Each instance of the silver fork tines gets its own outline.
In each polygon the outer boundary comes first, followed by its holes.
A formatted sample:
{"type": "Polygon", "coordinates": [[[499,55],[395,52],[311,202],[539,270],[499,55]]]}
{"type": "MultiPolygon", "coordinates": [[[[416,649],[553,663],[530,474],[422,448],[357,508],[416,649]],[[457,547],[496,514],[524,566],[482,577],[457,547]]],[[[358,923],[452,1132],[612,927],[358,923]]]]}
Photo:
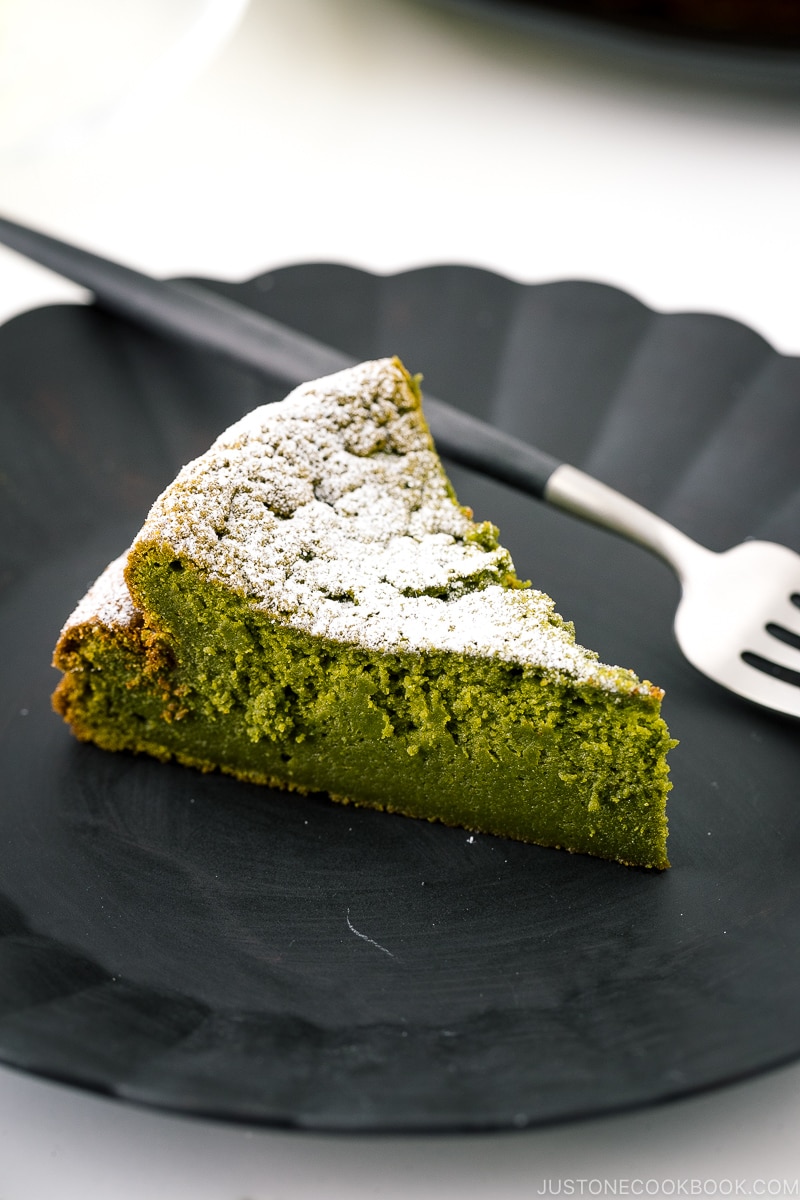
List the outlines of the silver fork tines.
{"type": "Polygon", "coordinates": [[[675,635],[684,654],[696,668],[726,688],[758,704],[800,718],[800,645],[790,644],[792,637],[800,643],[800,608],[791,598],[800,594],[800,555],[783,545],[755,540],[743,542],[720,554],[708,550],[638,504],[573,467],[562,465],[555,471],[546,487],[547,501],[643,545],[667,561],[679,575],[683,594],[675,618],[675,635]],[[771,626],[787,632],[788,640],[770,631],[771,626]]]}

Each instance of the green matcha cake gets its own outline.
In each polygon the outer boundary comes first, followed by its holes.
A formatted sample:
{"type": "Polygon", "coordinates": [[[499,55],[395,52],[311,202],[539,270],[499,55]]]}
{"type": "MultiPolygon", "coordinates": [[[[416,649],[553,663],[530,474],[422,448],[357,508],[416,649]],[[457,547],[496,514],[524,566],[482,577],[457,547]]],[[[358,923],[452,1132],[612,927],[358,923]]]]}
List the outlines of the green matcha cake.
{"type": "Polygon", "coordinates": [[[64,673],[53,702],[78,736],[110,750],[136,751],[298,792],[323,791],[338,800],[649,867],[666,868],[667,751],[673,744],[659,712],[662,691],[580,647],[548,597],[519,581],[492,525],[475,523],[455,498],[423,418],[418,385],[397,360],[371,362],[300,387],[281,403],[259,408],[230,428],[159,497],[129,552],[108,567],[67,622],[56,647],[55,663],[64,673]]]}

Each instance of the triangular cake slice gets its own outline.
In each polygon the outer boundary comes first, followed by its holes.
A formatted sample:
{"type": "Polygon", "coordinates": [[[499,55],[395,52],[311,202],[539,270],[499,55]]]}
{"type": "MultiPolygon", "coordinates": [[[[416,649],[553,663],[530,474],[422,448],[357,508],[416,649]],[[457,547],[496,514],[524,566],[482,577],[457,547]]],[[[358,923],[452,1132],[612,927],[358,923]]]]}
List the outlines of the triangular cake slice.
{"type": "Polygon", "coordinates": [[[456,500],[423,419],[418,384],[395,359],[371,362],[300,387],[281,403],[259,408],[230,428],[159,497],[128,554],[110,566],[71,616],[56,647],[55,662],[65,673],[53,701],[78,736],[109,749],[138,751],[300,792],[323,791],[340,800],[646,866],[666,867],[667,729],[659,714],[661,691],[582,648],[547,596],[520,582],[493,525],[476,524],[456,500]]]}

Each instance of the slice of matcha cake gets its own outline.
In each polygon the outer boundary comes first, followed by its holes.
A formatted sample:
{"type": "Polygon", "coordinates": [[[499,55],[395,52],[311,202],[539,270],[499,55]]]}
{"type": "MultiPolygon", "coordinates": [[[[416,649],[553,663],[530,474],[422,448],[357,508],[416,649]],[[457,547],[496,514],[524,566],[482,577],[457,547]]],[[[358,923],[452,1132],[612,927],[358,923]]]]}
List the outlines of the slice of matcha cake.
{"type": "Polygon", "coordinates": [[[580,647],[548,597],[520,582],[493,525],[476,524],[456,500],[423,419],[418,384],[396,359],[371,362],[300,387],[281,403],[259,408],[230,428],[159,497],[128,554],[111,565],[79,605],[59,637],[54,663],[65,673],[53,701],[78,736],[108,749],[137,751],[299,792],[324,791],[336,799],[649,867],[666,868],[667,730],[659,714],[662,691],[580,647]]]}

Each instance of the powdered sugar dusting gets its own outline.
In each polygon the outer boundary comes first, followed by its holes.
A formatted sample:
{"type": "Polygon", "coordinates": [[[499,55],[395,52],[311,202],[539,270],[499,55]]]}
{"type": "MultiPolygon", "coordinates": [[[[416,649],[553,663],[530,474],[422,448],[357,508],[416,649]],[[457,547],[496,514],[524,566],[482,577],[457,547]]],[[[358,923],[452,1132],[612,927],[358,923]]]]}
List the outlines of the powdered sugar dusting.
{"type": "Polygon", "coordinates": [[[111,628],[128,628],[137,621],[139,615],[130,596],[124,577],[124,570],[127,560],[127,553],[112,561],[78,604],[63,628],[62,635],[82,625],[99,623],[111,628]]]}
{"type": "MultiPolygon", "coordinates": [[[[211,579],[247,596],[254,608],[275,615],[312,634],[381,651],[441,649],[476,655],[494,655],[511,663],[549,669],[620,692],[647,690],[632,673],[604,665],[579,645],[544,593],[508,586],[514,571],[508,552],[455,501],[424,422],[414,386],[397,360],[386,359],[364,364],[297,388],[283,403],[258,408],[225,432],[203,456],[186,466],[156,502],[135,545],[164,544],[211,579]]],[[[135,570],[128,579],[136,596],[135,570]]]]}

